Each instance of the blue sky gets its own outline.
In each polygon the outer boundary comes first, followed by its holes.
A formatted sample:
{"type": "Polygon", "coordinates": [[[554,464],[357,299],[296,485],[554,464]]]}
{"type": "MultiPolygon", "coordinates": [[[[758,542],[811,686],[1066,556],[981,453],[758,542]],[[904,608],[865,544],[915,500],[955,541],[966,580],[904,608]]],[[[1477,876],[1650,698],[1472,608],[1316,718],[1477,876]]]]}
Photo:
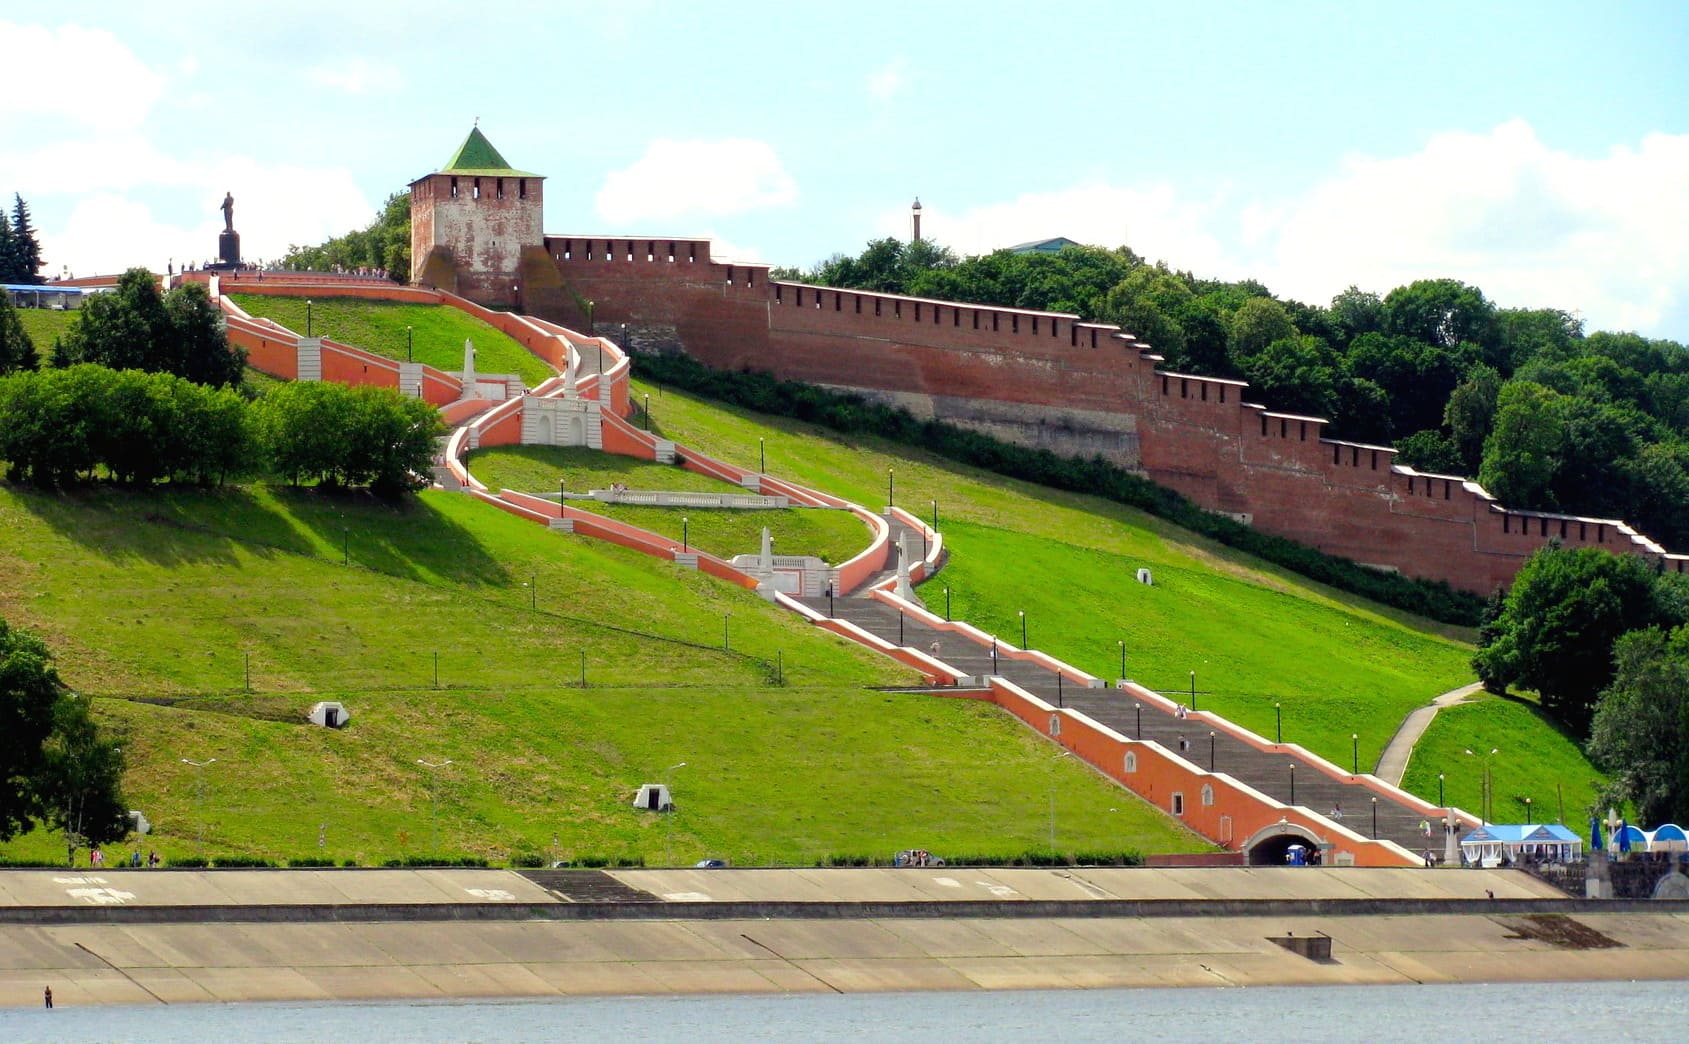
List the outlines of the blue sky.
{"type": "Polygon", "coordinates": [[[1322,303],[1351,283],[1382,292],[1416,277],[1452,276],[1477,284],[1502,305],[1575,309],[1590,325],[1689,340],[1689,3],[894,4],[464,3],[185,3],[86,3],[0,14],[0,47],[36,94],[0,113],[0,192],[29,200],[54,274],[207,259],[214,251],[223,191],[234,191],[246,256],[262,259],[365,223],[386,195],[443,163],[476,119],[513,165],[547,175],[547,231],[712,236],[727,257],[804,266],[883,234],[907,235],[907,204],[921,196],[927,235],[969,253],[1054,234],[1134,250],[1202,275],[1259,278],[1281,295],[1322,303]]]}

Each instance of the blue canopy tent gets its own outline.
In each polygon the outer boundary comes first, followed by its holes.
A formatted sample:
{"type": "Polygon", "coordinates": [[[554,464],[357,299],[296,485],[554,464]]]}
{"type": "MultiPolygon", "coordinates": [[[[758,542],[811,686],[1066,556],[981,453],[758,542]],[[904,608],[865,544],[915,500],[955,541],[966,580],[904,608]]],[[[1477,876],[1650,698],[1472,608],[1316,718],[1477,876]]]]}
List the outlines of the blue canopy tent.
{"type": "Polygon", "coordinates": [[[1505,861],[1514,862],[1521,860],[1567,862],[1581,855],[1583,840],[1572,831],[1559,824],[1490,824],[1473,831],[1461,839],[1463,860],[1470,865],[1495,866],[1505,861]]]}
{"type": "Polygon", "coordinates": [[[1640,828],[1621,821],[1620,827],[1615,831],[1612,839],[1609,844],[1609,850],[1616,850],[1622,854],[1630,852],[1633,847],[1646,850],[1648,845],[1648,837],[1640,828]]]}
{"type": "Polygon", "coordinates": [[[1672,852],[1681,852],[1689,850],[1689,834],[1676,824],[1668,823],[1659,826],[1648,834],[1648,851],[1653,852],[1665,851],[1672,852]]]}

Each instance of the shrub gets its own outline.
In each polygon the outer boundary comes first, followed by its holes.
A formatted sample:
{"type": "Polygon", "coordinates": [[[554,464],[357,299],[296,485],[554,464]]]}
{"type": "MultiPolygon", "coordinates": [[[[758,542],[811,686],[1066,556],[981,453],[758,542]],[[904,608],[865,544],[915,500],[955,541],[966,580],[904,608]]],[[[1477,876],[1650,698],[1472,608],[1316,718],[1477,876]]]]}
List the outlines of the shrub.
{"type": "Polygon", "coordinates": [[[291,858],[286,861],[286,865],[291,868],[322,868],[336,866],[333,859],[314,857],[291,858]]]}
{"type": "Polygon", "coordinates": [[[537,868],[546,866],[546,858],[538,853],[528,852],[513,854],[510,858],[510,866],[517,868],[537,868]]]}
{"type": "Polygon", "coordinates": [[[274,861],[262,857],[242,855],[221,855],[215,857],[211,860],[210,865],[218,868],[271,868],[277,865],[274,861]]]}
{"type": "Polygon", "coordinates": [[[203,868],[209,865],[208,860],[201,856],[184,856],[170,859],[168,865],[172,867],[183,868],[203,868]]]}

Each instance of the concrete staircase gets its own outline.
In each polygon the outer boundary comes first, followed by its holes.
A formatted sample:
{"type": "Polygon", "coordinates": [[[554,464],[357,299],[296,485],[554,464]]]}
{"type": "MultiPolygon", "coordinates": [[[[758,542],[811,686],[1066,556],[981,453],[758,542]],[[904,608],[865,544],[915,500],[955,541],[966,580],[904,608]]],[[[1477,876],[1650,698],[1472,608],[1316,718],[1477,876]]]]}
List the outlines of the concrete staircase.
{"type": "MultiPolygon", "coordinates": [[[[1445,847],[1441,824],[1431,818],[1432,836],[1428,839],[1419,825],[1428,819],[1423,812],[1384,796],[1359,783],[1333,779],[1288,749],[1261,751],[1215,728],[1197,717],[1182,719],[1123,690],[1086,688],[1039,665],[992,655],[992,648],[925,625],[919,619],[873,599],[855,596],[831,599],[831,614],[888,641],[930,653],[933,641],[939,643],[937,659],[973,677],[1000,676],[1053,705],[1079,711],[1127,737],[1156,742],[1200,768],[1223,773],[1275,799],[1325,815],[1340,806],[1343,826],[1361,836],[1392,840],[1415,854],[1430,849],[1440,858],[1445,847]],[[1376,834],[1373,826],[1376,795],[1376,834]]],[[[827,614],[829,598],[802,598],[805,604],[827,614]]],[[[929,611],[943,616],[942,595],[932,604],[933,586],[927,585],[929,611]]],[[[1002,636],[1010,642],[1019,642],[1019,635],[1002,636]]]]}

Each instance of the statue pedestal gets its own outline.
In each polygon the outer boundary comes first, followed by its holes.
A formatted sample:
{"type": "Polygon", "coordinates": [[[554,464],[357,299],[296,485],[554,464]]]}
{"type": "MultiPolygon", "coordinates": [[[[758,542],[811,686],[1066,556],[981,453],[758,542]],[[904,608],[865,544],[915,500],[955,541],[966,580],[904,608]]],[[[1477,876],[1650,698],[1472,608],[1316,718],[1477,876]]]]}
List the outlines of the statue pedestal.
{"type": "Polygon", "coordinates": [[[241,264],[240,238],[239,233],[231,230],[225,230],[219,234],[218,255],[218,268],[239,268],[241,264]]]}

